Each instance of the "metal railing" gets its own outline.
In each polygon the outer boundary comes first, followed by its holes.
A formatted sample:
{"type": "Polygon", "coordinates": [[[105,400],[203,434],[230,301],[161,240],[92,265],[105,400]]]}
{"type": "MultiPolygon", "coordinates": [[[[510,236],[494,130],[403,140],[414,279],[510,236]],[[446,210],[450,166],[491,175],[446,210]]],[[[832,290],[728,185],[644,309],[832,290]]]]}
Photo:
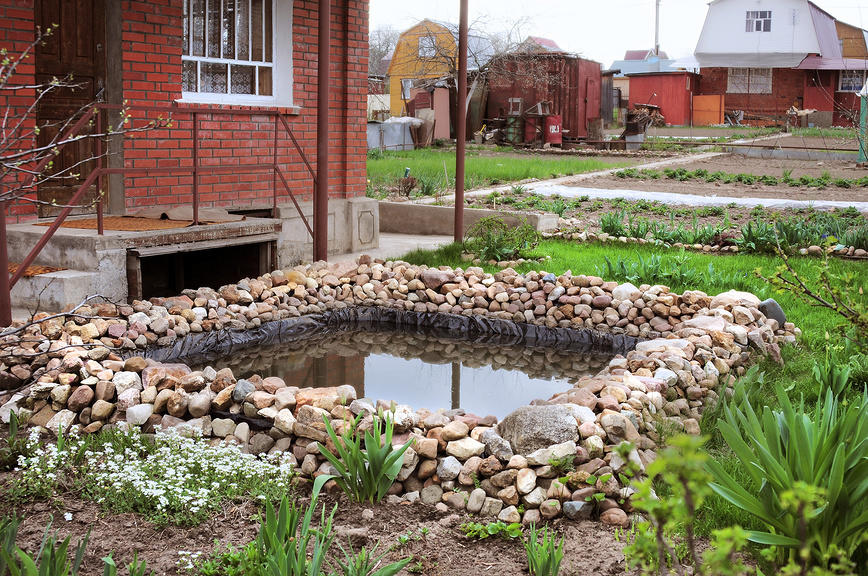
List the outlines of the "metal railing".
{"type": "MultiPolygon", "coordinates": [[[[11,290],[34,262],[45,246],[75,208],[79,208],[85,194],[96,182],[98,193],[96,202],[97,234],[104,235],[104,203],[105,177],[109,175],[136,176],[193,174],[192,225],[199,225],[199,199],[200,176],[204,174],[272,172],[272,210],[278,206],[278,182],[289,197],[313,239],[314,232],[290,188],[289,183],[278,161],[279,130],[285,132],[304,164],[312,180],[314,194],[317,186],[317,176],[284,115],[276,110],[246,109],[231,109],[199,105],[182,106],[176,105],[138,105],[126,106],[95,102],[58,140],[67,141],[77,136],[86,125],[94,121],[96,134],[103,134],[103,119],[101,111],[166,113],[173,122],[179,116],[192,116],[192,166],[106,167],[102,136],[96,138],[94,158],[97,165],[78,187],[75,192],[22,262],[8,281],[8,288],[0,281],[0,326],[7,325],[11,319],[11,290]],[[200,161],[199,123],[202,116],[264,116],[273,118],[272,162],[267,162],[202,165],[200,161]]],[[[6,241],[6,201],[0,207],[0,240],[6,241]]],[[[34,169],[35,174],[42,173],[61,150],[54,150],[52,154],[41,161],[34,169]]],[[[0,254],[0,269],[7,271],[9,263],[5,249],[0,254]]],[[[123,134],[119,133],[105,138],[122,138],[123,134]]]]}

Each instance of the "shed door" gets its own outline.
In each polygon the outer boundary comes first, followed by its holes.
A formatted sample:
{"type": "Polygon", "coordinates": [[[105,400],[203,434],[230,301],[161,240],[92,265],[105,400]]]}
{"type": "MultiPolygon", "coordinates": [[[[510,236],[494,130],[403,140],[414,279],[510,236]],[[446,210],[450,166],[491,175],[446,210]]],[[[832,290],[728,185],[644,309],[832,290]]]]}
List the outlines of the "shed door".
{"type": "MultiPolygon", "coordinates": [[[[74,87],[52,90],[39,104],[36,115],[40,130],[38,145],[49,145],[57,134],[90,103],[102,98],[105,75],[105,14],[103,0],[36,0],[36,22],[44,29],[49,26],[58,26],[36,51],[36,83],[49,83],[53,78],[62,79],[71,74],[70,82],[74,87]]],[[[55,216],[69,200],[95,167],[95,141],[86,139],[61,148],[47,175],[58,174],[57,178],[52,178],[40,184],[37,194],[38,201],[50,204],[40,204],[39,216],[55,216]]],[[[82,206],[75,213],[87,213],[95,211],[94,200],[97,196],[97,187],[93,186],[78,203],[82,206]]],[[[79,133],[86,133],[86,127],[79,133]]]]}

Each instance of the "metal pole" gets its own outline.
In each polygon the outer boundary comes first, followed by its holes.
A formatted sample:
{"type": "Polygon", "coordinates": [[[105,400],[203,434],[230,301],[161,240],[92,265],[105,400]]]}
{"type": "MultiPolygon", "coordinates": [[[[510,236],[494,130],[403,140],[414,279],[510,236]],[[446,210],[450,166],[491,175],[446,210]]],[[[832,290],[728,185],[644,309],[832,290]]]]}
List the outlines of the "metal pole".
{"type": "Polygon", "coordinates": [[[278,168],[277,163],[277,155],[278,122],[277,115],[274,116],[273,131],[273,163],[274,165],[272,173],[273,178],[272,183],[273,200],[271,217],[276,219],[277,215],[277,172],[278,168]]]}
{"type": "Polygon", "coordinates": [[[0,271],[0,327],[6,327],[12,324],[10,283],[6,222],[6,212],[7,202],[0,200],[0,267],[3,267],[0,271]]]}
{"type": "MultiPolygon", "coordinates": [[[[101,136],[97,136],[95,144],[97,161],[97,169],[100,173],[100,177],[97,180],[97,192],[98,196],[97,203],[97,227],[98,235],[104,235],[103,200],[103,196],[105,189],[105,183],[106,179],[102,173],[103,163],[103,144],[101,136]]],[[[98,109],[97,114],[96,125],[97,134],[102,135],[102,113],[98,109]]]]}
{"type": "Polygon", "coordinates": [[[861,110],[859,127],[857,140],[859,145],[859,162],[862,163],[868,162],[868,154],[866,154],[866,149],[868,149],[868,82],[864,89],[867,92],[861,96],[861,110]]]}
{"type": "Polygon", "coordinates": [[[199,164],[198,154],[199,150],[198,123],[198,113],[194,110],[192,114],[193,128],[192,134],[193,140],[193,225],[199,225],[198,213],[199,205],[199,174],[198,170],[199,164]]]}
{"type": "Polygon", "coordinates": [[[330,71],[330,30],[331,0],[319,0],[318,60],[317,121],[317,174],[313,208],[314,232],[313,255],[315,261],[327,260],[328,252],[328,223],[329,163],[329,139],[330,71]]]}
{"type": "Polygon", "coordinates": [[[465,166],[466,129],[467,65],[468,39],[468,0],[460,0],[459,44],[458,49],[458,67],[457,106],[458,116],[456,126],[456,158],[454,228],[454,241],[457,243],[462,241],[464,232],[464,188],[465,166]]]}
{"type": "Polygon", "coordinates": [[[659,47],[659,24],[660,0],[656,0],[655,17],[655,56],[659,56],[660,52],[659,47]]]}

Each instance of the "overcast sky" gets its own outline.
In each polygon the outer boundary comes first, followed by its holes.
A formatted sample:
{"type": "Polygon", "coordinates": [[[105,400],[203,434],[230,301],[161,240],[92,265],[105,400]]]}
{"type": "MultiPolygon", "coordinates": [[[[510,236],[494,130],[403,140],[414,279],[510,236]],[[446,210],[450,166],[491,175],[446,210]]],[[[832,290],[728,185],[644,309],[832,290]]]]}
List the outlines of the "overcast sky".
{"type": "MultiPolygon", "coordinates": [[[[654,41],[654,0],[469,0],[469,21],[491,32],[509,29],[516,22],[520,22],[522,34],[552,38],[564,49],[598,61],[606,68],[616,59],[622,58],[625,50],[652,48],[654,41]]],[[[704,21],[707,5],[704,0],[661,0],[660,44],[672,59],[692,55],[704,21]]],[[[458,23],[459,0],[370,0],[370,29],[391,28],[401,31],[426,18],[458,23]]],[[[816,4],[840,20],[868,29],[868,0],[813,0],[816,4]]]]}

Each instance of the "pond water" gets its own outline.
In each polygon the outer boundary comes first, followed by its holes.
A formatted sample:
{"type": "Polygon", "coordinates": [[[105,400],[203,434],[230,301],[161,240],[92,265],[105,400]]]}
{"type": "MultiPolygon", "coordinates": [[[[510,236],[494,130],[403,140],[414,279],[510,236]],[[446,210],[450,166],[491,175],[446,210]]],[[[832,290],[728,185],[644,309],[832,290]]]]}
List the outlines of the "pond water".
{"type": "Polygon", "coordinates": [[[535,399],[544,399],[570,388],[584,376],[595,374],[605,366],[612,355],[604,352],[575,349],[558,349],[484,344],[398,331],[345,331],[273,346],[252,348],[222,359],[219,365],[231,367],[238,378],[255,374],[281,377],[289,386],[316,387],[350,384],[356,389],[358,397],[406,404],[415,409],[425,408],[431,410],[460,408],[480,416],[493,415],[500,418],[535,399]]]}

